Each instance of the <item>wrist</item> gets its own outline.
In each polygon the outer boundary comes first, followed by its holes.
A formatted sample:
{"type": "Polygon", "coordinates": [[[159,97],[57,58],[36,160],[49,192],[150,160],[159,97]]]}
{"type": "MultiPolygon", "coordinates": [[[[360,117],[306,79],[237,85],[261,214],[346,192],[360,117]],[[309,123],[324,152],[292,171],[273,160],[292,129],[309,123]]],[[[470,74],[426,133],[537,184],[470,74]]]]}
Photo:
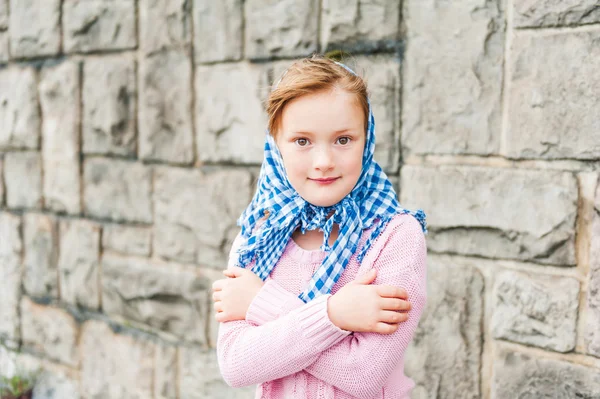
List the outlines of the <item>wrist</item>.
{"type": "Polygon", "coordinates": [[[342,320],[339,320],[336,315],[336,311],[337,301],[334,294],[328,298],[327,303],[327,313],[330,320],[332,324],[341,329],[345,329],[342,323],[342,320]]]}

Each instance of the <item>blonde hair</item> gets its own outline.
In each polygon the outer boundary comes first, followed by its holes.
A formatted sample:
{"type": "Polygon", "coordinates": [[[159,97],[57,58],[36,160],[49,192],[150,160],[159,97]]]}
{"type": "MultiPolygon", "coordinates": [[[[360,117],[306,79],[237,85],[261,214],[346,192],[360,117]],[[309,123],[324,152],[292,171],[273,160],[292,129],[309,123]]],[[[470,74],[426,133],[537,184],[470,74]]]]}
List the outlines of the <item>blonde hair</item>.
{"type": "Polygon", "coordinates": [[[364,113],[365,133],[367,128],[369,115],[368,93],[365,81],[359,76],[355,75],[331,59],[318,55],[297,61],[288,68],[275,88],[270,92],[266,106],[268,117],[268,128],[271,135],[275,138],[280,127],[282,113],[286,105],[291,101],[304,95],[336,89],[341,89],[355,95],[358,103],[364,113]]]}

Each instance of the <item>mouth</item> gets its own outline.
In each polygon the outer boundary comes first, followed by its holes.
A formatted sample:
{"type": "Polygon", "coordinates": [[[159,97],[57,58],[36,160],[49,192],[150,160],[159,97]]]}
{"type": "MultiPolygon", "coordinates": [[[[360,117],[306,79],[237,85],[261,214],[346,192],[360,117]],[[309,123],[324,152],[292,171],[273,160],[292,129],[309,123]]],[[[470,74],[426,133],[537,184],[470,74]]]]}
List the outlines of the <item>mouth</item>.
{"type": "Polygon", "coordinates": [[[319,184],[330,184],[340,178],[338,177],[331,177],[333,178],[328,178],[310,179],[309,177],[309,180],[311,180],[319,184]]]}

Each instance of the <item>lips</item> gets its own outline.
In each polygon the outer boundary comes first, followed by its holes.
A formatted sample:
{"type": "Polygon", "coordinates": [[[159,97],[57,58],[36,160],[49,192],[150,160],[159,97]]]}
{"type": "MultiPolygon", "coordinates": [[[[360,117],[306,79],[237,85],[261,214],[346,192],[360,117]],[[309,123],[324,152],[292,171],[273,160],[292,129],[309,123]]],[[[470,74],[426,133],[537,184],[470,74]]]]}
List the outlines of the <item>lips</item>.
{"type": "Polygon", "coordinates": [[[318,183],[324,184],[331,183],[337,180],[340,177],[334,177],[330,178],[326,178],[310,179],[318,183]]]}

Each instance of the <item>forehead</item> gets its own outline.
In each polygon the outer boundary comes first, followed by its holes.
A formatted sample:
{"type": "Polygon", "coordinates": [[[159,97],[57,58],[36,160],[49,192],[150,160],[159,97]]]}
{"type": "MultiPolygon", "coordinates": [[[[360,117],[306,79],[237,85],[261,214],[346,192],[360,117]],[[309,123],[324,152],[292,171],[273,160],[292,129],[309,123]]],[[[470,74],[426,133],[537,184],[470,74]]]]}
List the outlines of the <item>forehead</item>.
{"type": "Polygon", "coordinates": [[[347,128],[359,128],[364,125],[364,116],[360,105],[357,96],[341,89],[335,89],[305,95],[297,98],[289,102],[285,107],[282,113],[282,123],[281,125],[283,132],[297,131],[299,128],[303,131],[316,131],[336,129],[340,127],[347,128]]]}

